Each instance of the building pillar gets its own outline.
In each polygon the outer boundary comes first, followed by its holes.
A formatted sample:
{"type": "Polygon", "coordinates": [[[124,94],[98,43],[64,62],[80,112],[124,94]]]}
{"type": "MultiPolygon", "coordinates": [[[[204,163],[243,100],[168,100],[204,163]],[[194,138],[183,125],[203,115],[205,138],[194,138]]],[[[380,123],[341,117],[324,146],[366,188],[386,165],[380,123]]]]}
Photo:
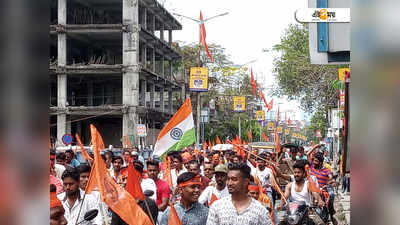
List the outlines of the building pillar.
{"type": "Polygon", "coordinates": [[[155,107],[155,101],[154,97],[155,93],[155,85],[154,83],[150,83],[150,108],[154,109],[155,107]]]}
{"type": "Polygon", "coordinates": [[[156,16],[154,13],[152,16],[152,33],[155,34],[156,24],[156,16]]]}
{"type": "Polygon", "coordinates": [[[168,32],[168,37],[169,35],[168,40],[168,42],[171,46],[172,42],[172,29],[169,29],[168,32]]]}
{"type": "Polygon", "coordinates": [[[173,93],[171,88],[168,92],[168,112],[172,114],[173,112],[173,93]]]}
{"type": "Polygon", "coordinates": [[[141,26],[145,29],[147,29],[147,8],[144,7],[142,13],[142,20],[141,18],[142,23],[141,26]]]}
{"type": "Polygon", "coordinates": [[[165,89],[163,85],[160,89],[160,99],[159,97],[160,101],[160,108],[161,112],[164,112],[165,110],[164,97],[165,89]]]}
{"type": "Polygon", "coordinates": [[[169,65],[168,72],[168,79],[171,80],[172,80],[173,68],[172,64],[172,60],[171,60],[169,61],[168,62],[168,67],[169,65]]]}
{"type": "Polygon", "coordinates": [[[145,68],[146,68],[147,60],[147,47],[146,43],[143,42],[142,46],[141,47],[142,51],[141,58],[141,62],[144,67],[145,68]]]}
{"type": "MultiPolygon", "coordinates": [[[[57,105],[60,111],[57,115],[57,140],[59,144],[61,144],[62,136],[67,133],[66,115],[67,91],[67,74],[57,74],[58,85],[57,90],[57,105]]],[[[67,42],[65,33],[58,33],[58,57],[57,55],[58,66],[65,66],[67,62],[67,42]]],[[[67,0],[58,0],[58,24],[65,26],[67,22],[67,0]]]]}
{"type": "Polygon", "coordinates": [[[164,41],[164,24],[165,23],[161,22],[160,31],[160,40],[163,41],[164,41]]]}
{"type": "Polygon", "coordinates": [[[140,99],[141,105],[144,107],[146,107],[147,103],[146,105],[146,100],[147,86],[147,82],[148,81],[144,80],[139,81],[141,82],[141,86],[140,99]]]}
{"type": "Polygon", "coordinates": [[[122,18],[124,25],[127,25],[130,29],[122,34],[123,46],[123,64],[124,68],[123,75],[123,89],[122,94],[123,96],[122,101],[124,106],[123,115],[123,124],[122,135],[133,135],[134,137],[135,143],[137,143],[136,131],[136,127],[138,116],[136,108],[139,104],[139,67],[138,63],[139,51],[139,22],[138,18],[139,12],[138,0],[123,0],[123,13],[122,18]]]}
{"type": "Polygon", "coordinates": [[[156,56],[155,58],[156,53],[155,48],[152,48],[152,60],[151,58],[152,62],[151,65],[152,63],[152,72],[156,73],[156,56]]]}
{"type": "Polygon", "coordinates": [[[92,80],[88,81],[88,103],[87,101],[88,106],[93,106],[93,102],[94,90],[94,82],[95,81],[92,80]]]}
{"type": "Polygon", "coordinates": [[[165,57],[163,54],[161,57],[160,70],[160,72],[161,76],[165,78],[165,66],[164,68],[165,57]]]}

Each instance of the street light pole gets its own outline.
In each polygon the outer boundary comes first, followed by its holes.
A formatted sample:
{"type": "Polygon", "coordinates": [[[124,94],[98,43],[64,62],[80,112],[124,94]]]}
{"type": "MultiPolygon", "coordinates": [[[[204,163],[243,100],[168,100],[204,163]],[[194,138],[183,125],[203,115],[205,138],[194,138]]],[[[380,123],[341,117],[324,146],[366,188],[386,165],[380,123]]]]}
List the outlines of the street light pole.
{"type": "MultiPolygon", "coordinates": [[[[200,139],[200,123],[201,103],[201,97],[200,92],[197,92],[196,96],[196,100],[197,104],[196,109],[197,116],[196,117],[196,146],[199,147],[200,147],[199,141],[200,139]]],[[[219,14],[215,16],[213,16],[203,20],[202,21],[197,19],[182,15],[177,13],[172,13],[175,15],[191,20],[199,24],[199,44],[201,41],[201,25],[205,22],[218,17],[224,16],[228,14],[228,12],[224,12],[226,13],[219,14]]],[[[201,67],[201,46],[199,46],[198,59],[198,67],[201,67]]]]}

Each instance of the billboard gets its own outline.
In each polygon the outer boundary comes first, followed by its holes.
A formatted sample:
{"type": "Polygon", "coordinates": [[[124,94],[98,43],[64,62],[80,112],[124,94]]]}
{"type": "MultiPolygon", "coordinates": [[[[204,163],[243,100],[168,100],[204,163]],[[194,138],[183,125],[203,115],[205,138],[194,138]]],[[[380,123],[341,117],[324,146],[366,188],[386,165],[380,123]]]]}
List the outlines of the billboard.
{"type": "Polygon", "coordinates": [[[189,89],[190,91],[197,92],[207,92],[208,90],[208,68],[202,67],[192,67],[190,70],[189,89]]]}
{"type": "Polygon", "coordinates": [[[234,112],[245,112],[246,108],[246,100],[245,96],[235,96],[234,98],[234,102],[233,106],[234,112]]]}
{"type": "Polygon", "coordinates": [[[256,111],[256,120],[259,121],[264,121],[265,119],[265,112],[263,110],[260,110],[256,111]]]}

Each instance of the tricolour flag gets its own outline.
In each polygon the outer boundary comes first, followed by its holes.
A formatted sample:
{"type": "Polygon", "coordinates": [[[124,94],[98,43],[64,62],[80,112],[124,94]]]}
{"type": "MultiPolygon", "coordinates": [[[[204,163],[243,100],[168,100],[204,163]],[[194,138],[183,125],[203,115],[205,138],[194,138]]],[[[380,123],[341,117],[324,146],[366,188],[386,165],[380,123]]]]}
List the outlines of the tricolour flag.
{"type": "Polygon", "coordinates": [[[155,144],[154,151],[153,155],[161,156],[170,151],[177,150],[181,149],[192,144],[196,141],[194,124],[191,103],[191,101],[189,97],[180,108],[161,131],[159,135],[155,144]]]}

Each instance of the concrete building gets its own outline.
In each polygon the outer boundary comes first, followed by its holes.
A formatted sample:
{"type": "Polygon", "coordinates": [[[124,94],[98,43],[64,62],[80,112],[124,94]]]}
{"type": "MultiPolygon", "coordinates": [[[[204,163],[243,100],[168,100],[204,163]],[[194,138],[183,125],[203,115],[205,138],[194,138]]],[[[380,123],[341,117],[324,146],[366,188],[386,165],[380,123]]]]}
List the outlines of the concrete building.
{"type": "Polygon", "coordinates": [[[88,144],[90,140],[89,124],[94,123],[103,135],[104,143],[116,146],[121,146],[121,136],[128,135],[134,138],[136,146],[136,124],[145,124],[149,127],[145,145],[153,144],[159,131],[175,112],[180,105],[185,91],[185,76],[177,72],[174,63],[179,62],[182,58],[173,48],[173,31],[182,29],[181,24],[155,0],[53,0],[51,5],[50,48],[50,111],[51,137],[57,138],[59,144],[63,135],[79,133],[84,143],[88,144]]]}

